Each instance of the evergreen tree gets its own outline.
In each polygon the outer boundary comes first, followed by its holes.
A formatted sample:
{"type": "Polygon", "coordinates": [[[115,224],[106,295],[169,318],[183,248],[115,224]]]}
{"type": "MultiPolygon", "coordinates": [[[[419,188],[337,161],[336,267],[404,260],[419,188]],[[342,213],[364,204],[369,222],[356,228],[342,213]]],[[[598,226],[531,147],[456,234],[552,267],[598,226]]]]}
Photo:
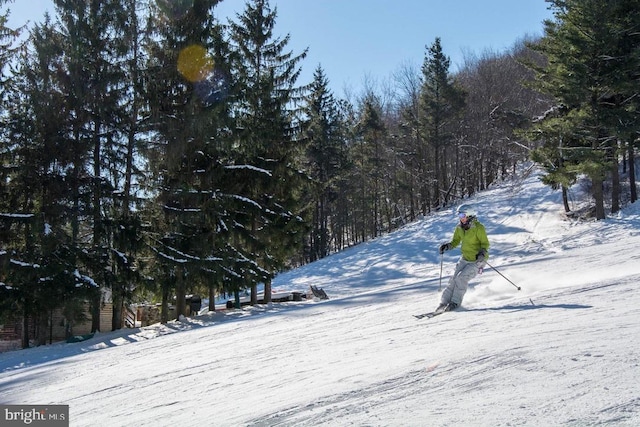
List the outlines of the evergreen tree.
{"type": "MultiPolygon", "coordinates": [[[[221,27],[214,19],[212,12],[218,0],[196,0],[192,2],[176,2],[159,0],[153,9],[150,24],[148,79],[147,93],[150,110],[150,131],[153,135],[145,151],[150,165],[153,180],[149,182],[154,204],[149,206],[153,226],[148,235],[151,246],[158,258],[156,271],[163,273],[157,279],[170,279],[175,286],[177,316],[186,314],[185,299],[188,277],[190,285],[199,282],[203,276],[219,277],[221,271],[227,271],[234,257],[227,248],[228,225],[223,222],[227,215],[227,206],[234,201],[227,197],[228,174],[224,168],[228,151],[225,136],[229,127],[227,110],[228,68],[225,64],[227,53],[221,27]]],[[[168,320],[166,309],[168,289],[163,289],[163,321],[168,320]]]]}
{"type": "MultiPolygon", "coordinates": [[[[630,11],[637,11],[637,0],[622,0],[605,3],[594,0],[578,0],[564,1],[548,0],[554,10],[555,20],[545,21],[545,36],[540,43],[531,46],[548,57],[548,66],[538,69],[537,88],[554,97],[558,110],[564,112],[565,123],[562,127],[565,131],[562,148],[564,163],[571,171],[585,174],[591,179],[596,219],[605,219],[603,183],[608,172],[612,170],[614,186],[612,197],[612,208],[617,209],[618,152],[616,147],[621,136],[618,124],[622,121],[627,129],[635,121],[629,111],[635,109],[627,96],[631,93],[627,88],[634,85],[630,81],[637,77],[637,18],[627,21],[630,11]]],[[[630,136],[627,130],[625,140],[630,136]]]]}
{"type": "Polygon", "coordinates": [[[357,128],[357,139],[352,149],[355,165],[356,183],[358,190],[354,197],[356,210],[359,214],[359,227],[361,241],[365,241],[370,237],[376,237],[381,229],[380,216],[380,208],[382,197],[382,190],[383,172],[386,166],[384,148],[387,131],[382,119],[382,111],[379,99],[369,94],[364,100],[359,122],[357,128]]]}
{"type": "Polygon", "coordinates": [[[143,172],[139,153],[142,145],[142,136],[145,131],[143,120],[148,111],[144,102],[144,57],[142,49],[143,27],[143,15],[139,9],[145,3],[138,0],[123,0],[121,8],[113,10],[114,20],[119,22],[117,35],[112,42],[114,52],[113,61],[117,64],[119,72],[114,75],[113,88],[109,91],[113,96],[117,95],[119,108],[113,110],[116,120],[114,124],[113,143],[107,145],[113,148],[104,153],[106,174],[113,187],[108,204],[108,218],[105,222],[105,229],[108,235],[110,259],[106,273],[111,290],[111,297],[113,309],[111,329],[114,330],[122,328],[124,304],[131,300],[133,289],[140,280],[139,272],[141,268],[139,261],[142,248],[142,219],[140,213],[143,207],[139,187],[143,179],[143,172]]]}
{"type": "Polygon", "coordinates": [[[19,38],[25,27],[17,28],[11,28],[7,26],[8,20],[11,13],[10,9],[5,10],[3,9],[6,4],[10,4],[10,0],[0,0],[0,93],[4,98],[5,94],[6,86],[11,79],[11,74],[9,70],[11,63],[16,57],[21,46],[19,42],[19,38]]]}
{"type": "Polygon", "coordinates": [[[16,70],[15,81],[8,95],[12,106],[7,127],[12,169],[8,194],[7,241],[6,283],[10,285],[11,297],[23,315],[23,347],[29,346],[28,320],[33,319],[37,326],[37,343],[44,344],[48,330],[46,326],[51,310],[63,307],[70,327],[80,314],[77,302],[97,289],[96,284],[76,263],[80,249],[69,230],[70,218],[74,218],[72,181],[68,179],[76,158],[65,135],[69,118],[65,88],[60,82],[60,70],[64,69],[62,55],[63,37],[48,21],[32,30],[33,55],[22,57],[16,70]]]}
{"type": "Polygon", "coordinates": [[[431,189],[425,191],[425,196],[430,194],[429,206],[442,207],[448,202],[447,198],[451,175],[448,171],[447,162],[453,141],[452,129],[456,118],[460,115],[464,102],[463,93],[455,87],[449,73],[450,59],[443,54],[440,38],[437,38],[429,48],[422,67],[422,74],[423,78],[420,96],[421,110],[420,128],[424,136],[424,142],[430,146],[430,152],[427,156],[428,165],[426,169],[431,172],[425,178],[424,185],[431,184],[431,189]]]}
{"type": "MultiPolygon", "coordinates": [[[[21,32],[19,29],[14,29],[7,27],[7,21],[11,11],[2,9],[9,0],[0,0],[0,114],[0,118],[3,126],[0,129],[0,136],[2,139],[2,146],[0,152],[0,209],[4,212],[10,212],[7,194],[8,176],[11,172],[12,167],[11,150],[12,146],[6,132],[6,118],[8,110],[13,107],[7,98],[7,92],[12,82],[11,64],[17,57],[17,52],[18,48],[15,45],[21,32]]],[[[0,244],[5,243],[0,240],[0,244]]]]}
{"type": "MultiPolygon", "coordinates": [[[[617,0],[609,3],[611,16],[609,25],[611,34],[615,36],[612,43],[610,57],[607,63],[611,80],[609,85],[610,91],[604,98],[605,116],[611,130],[617,137],[618,141],[613,142],[611,152],[612,158],[617,159],[621,155],[627,157],[630,194],[630,202],[634,203],[638,199],[635,175],[635,150],[638,145],[638,138],[637,131],[639,120],[640,100],[638,96],[638,83],[640,76],[640,0],[617,0]]],[[[610,172],[613,181],[612,212],[616,212],[619,208],[617,196],[614,192],[618,187],[616,180],[618,173],[618,163],[614,161],[610,172]]]]}
{"type": "Polygon", "coordinates": [[[534,130],[528,138],[542,140],[543,144],[532,150],[531,159],[541,165],[547,171],[541,180],[555,190],[561,189],[564,208],[566,213],[570,211],[568,195],[568,190],[577,180],[577,172],[571,166],[571,152],[567,153],[564,149],[564,145],[572,145],[567,143],[572,136],[573,126],[565,110],[552,109],[545,115],[543,123],[534,125],[534,130]]]}
{"type": "MultiPolygon", "coordinates": [[[[125,161],[126,153],[119,149],[125,133],[122,128],[123,110],[122,106],[131,95],[131,84],[122,67],[130,47],[122,44],[125,34],[132,26],[121,1],[113,0],[98,2],[76,2],[64,0],[55,0],[60,26],[63,68],[61,84],[68,97],[70,119],[68,132],[74,150],[73,171],[72,175],[74,206],[77,215],[71,220],[74,239],[83,250],[79,254],[78,262],[88,267],[94,280],[102,289],[96,289],[91,298],[92,330],[100,330],[100,311],[103,301],[104,290],[114,288],[114,264],[121,260],[112,246],[114,233],[119,234],[121,228],[111,226],[115,223],[117,196],[124,181],[119,173],[125,161]]],[[[121,291],[117,291],[115,315],[119,315],[121,291]]],[[[111,326],[120,327],[117,320],[111,326]]]]}
{"type": "Polygon", "coordinates": [[[238,273],[242,277],[235,285],[236,296],[241,287],[251,287],[253,303],[257,302],[256,286],[260,281],[265,283],[265,301],[270,302],[270,282],[274,275],[284,267],[289,257],[301,248],[304,236],[304,222],[300,202],[307,178],[300,173],[304,145],[297,140],[299,122],[297,105],[302,99],[305,87],[295,87],[300,71],[298,64],[306,55],[306,51],[298,55],[285,51],[290,36],[282,38],[273,37],[277,10],[272,10],[267,0],[250,0],[243,13],[237,15],[237,22],[230,23],[230,37],[235,52],[233,66],[234,80],[238,87],[238,96],[235,101],[233,114],[235,118],[233,156],[236,185],[234,191],[239,203],[235,211],[236,224],[232,226],[236,235],[233,246],[238,255],[238,273]]]}
{"type": "Polygon", "coordinates": [[[358,234],[355,223],[357,217],[356,213],[355,196],[357,189],[357,182],[354,178],[356,174],[356,159],[354,155],[354,145],[357,138],[357,132],[359,116],[355,108],[349,101],[343,99],[338,102],[338,110],[343,123],[344,141],[345,148],[342,158],[344,165],[335,182],[336,194],[336,205],[331,220],[332,226],[332,236],[334,250],[340,250],[349,247],[358,240],[358,234]]]}
{"type": "Polygon", "coordinates": [[[336,205],[339,201],[338,185],[345,172],[346,165],[345,126],[338,104],[328,87],[329,82],[322,68],[318,66],[314,73],[314,80],[311,86],[304,110],[305,118],[302,135],[307,148],[307,169],[313,182],[314,190],[310,201],[313,205],[312,229],[310,235],[307,261],[314,261],[327,256],[331,250],[332,220],[336,214],[336,205]]]}

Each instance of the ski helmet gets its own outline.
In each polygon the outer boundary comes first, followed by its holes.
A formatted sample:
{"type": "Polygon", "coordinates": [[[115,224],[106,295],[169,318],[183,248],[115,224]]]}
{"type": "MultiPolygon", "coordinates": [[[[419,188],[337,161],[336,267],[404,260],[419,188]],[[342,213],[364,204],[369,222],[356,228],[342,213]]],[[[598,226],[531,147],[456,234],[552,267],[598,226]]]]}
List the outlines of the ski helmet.
{"type": "Polygon", "coordinates": [[[470,205],[466,204],[462,204],[457,208],[456,213],[458,217],[460,217],[464,215],[468,217],[475,217],[476,213],[474,209],[470,205]]]}

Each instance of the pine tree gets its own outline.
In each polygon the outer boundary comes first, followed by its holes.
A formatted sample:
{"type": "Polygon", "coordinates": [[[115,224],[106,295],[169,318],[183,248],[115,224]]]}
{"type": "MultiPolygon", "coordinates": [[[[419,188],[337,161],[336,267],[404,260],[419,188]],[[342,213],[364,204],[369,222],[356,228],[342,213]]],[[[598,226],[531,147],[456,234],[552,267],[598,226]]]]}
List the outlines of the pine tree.
{"type": "Polygon", "coordinates": [[[345,125],[337,102],[329,89],[329,82],[322,68],[318,66],[314,73],[314,80],[311,85],[304,110],[305,119],[302,128],[302,138],[306,146],[307,169],[313,182],[314,190],[310,201],[313,205],[313,211],[312,228],[309,241],[308,258],[309,262],[326,257],[331,251],[331,235],[334,228],[331,220],[336,214],[336,204],[338,200],[338,185],[345,172],[347,161],[347,154],[345,125]]]}
{"type": "Polygon", "coordinates": [[[365,98],[357,127],[357,141],[352,148],[356,169],[356,176],[358,191],[355,197],[357,211],[360,217],[359,226],[361,241],[365,241],[370,237],[377,237],[381,227],[380,220],[380,207],[382,198],[382,174],[386,167],[386,160],[384,150],[387,131],[382,119],[382,113],[379,99],[371,94],[365,98]]]}
{"type": "Polygon", "coordinates": [[[60,80],[64,66],[61,55],[63,43],[61,35],[48,21],[33,30],[31,40],[33,55],[21,57],[15,72],[15,82],[8,94],[12,107],[7,128],[12,169],[7,201],[8,234],[6,283],[10,284],[12,298],[23,314],[24,328],[23,347],[29,346],[27,322],[30,318],[37,324],[37,343],[44,344],[48,330],[46,324],[50,311],[59,307],[67,313],[69,326],[83,314],[71,308],[97,288],[95,282],[79,268],[76,261],[81,250],[69,230],[70,218],[74,218],[72,181],[68,179],[76,158],[65,135],[69,116],[65,87],[60,80]]]}
{"type": "Polygon", "coordinates": [[[426,155],[429,165],[426,169],[431,171],[429,175],[425,177],[424,185],[431,184],[431,190],[426,190],[426,195],[430,195],[431,200],[428,206],[441,207],[446,205],[450,179],[447,164],[453,143],[452,126],[459,115],[464,104],[463,92],[455,86],[449,73],[450,59],[443,54],[440,38],[437,38],[429,48],[422,67],[422,74],[423,78],[420,96],[421,110],[421,131],[424,136],[424,140],[430,147],[430,154],[426,155]]]}
{"type": "MultiPolygon", "coordinates": [[[[71,2],[63,0],[56,0],[56,10],[59,15],[63,69],[61,84],[68,95],[71,141],[74,147],[73,171],[72,175],[74,204],[78,214],[71,220],[74,238],[83,249],[79,254],[78,263],[86,265],[96,283],[105,289],[112,289],[114,284],[114,263],[119,262],[111,246],[118,229],[111,226],[115,222],[114,197],[122,183],[118,171],[124,160],[123,152],[119,149],[124,133],[121,128],[123,113],[122,106],[124,98],[130,96],[128,78],[123,72],[122,64],[127,53],[120,41],[131,22],[126,15],[121,1],[115,0],[99,2],[71,2]]],[[[91,299],[92,331],[101,329],[99,312],[102,304],[103,291],[96,289],[91,299]]],[[[120,326],[116,320],[114,327],[120,326]]],[[[116,292],[117,299],[121,292],[116,292]]]]}
{"type": "Polygon", "coordinates": [[[304,233],[300,202],[305,178],[300,172],[303,145],[297,141],[298,123],[296,103],[302,100],[304,88],[295,86],[300,72],[298,64],[306,55],[306,51],[298,55],[285,51],[290,36],[282,38],[273,37],[277,11],[271,9],[268,0],[251,0],[246,5],[245,11],[237,16],[237,22],[230,23],[230,38],[235,52],[233,65],[234,79],[238,87],[238,97],[234,105],[235,128],[234,133],[233,159],[238,185],[233,189],[241,202],[235,211],[236,217],[234,248],[239,254],[238,266],[243,279],[236,282],[235,294],[243,287],[252,287],[252,302],[256,301],[256,285],[260,282],[265,283],[265,301],[270,301],[270,282],[275,273],[283,268],[289,256],[301,247],[304,233]]]}
{"type": "Polygon", "coordinates": [[[565,212],[570,212],[568,190],[577,180],[577,172],[571,166],[571,153],[565,152],[564,147],[572,136],[573,127],[565,110],[553,108],[544,115],[543,123],[534,125],[534,131],[529,134],[529,138],[533,140],[542,140],[543,144],[532,150],[531,159],[541,165],[547,173],[542,177],[543,182],[554,190],[561,189],[563,204],[565,212]]]}
{"type": "Polygon", "coordinates": [[[143,121],[148,112],[144,102],[144,57],[142,49],[142,38],[144,34],[142,27],[143,14],[138,10],[143,3],[139,0],[127,0],[120,3],[122,7],[113,11],[113,21],[119,22],[117,36],[112,42],[114,54],[113,61],[118,67],[119,73],[114,75],[113,87],[110,92],[120,100],[114,114],[117,120],[114,127],[112,150],[106,151],[104,156],[106,172],[113,187],[108,203],[108,218],[105,225],[109,243],[109,266],[106,273],[110,287],[113,310],[111,330],[122,329],[124,304],[131,299],[134,287],[139,283],[141,266],[138,261],[143,248],[141,211],[143,207],[138,184],[144,179],[140,163],[140,149],[144,132],[143,121]]]}
{"type": "Polygon", "coordinates": [[[340,250],[350,246],[359,239],[356,229],[356,207],[355,196],[357,189],[356,170],[356,157],[354,153],[354,143],[357,139],[357,131],[359,119],[359,114],[356,109],[349,101],[343,99],[338,101],[338,109],[342,122],[345,149],[341,158],[344,164],[335,182],[336,194],[336,204],[331,220],[333,228],[332,236],[334,250],[340,250]]]}
{"type": "MultiPolygon", "coordinates": [[[[153,29],[149,45],[149,62],[147,71],[153,78],[148,81],[147,93],[150,110],[150,131],[153,135],[145,151],[153,178],[149,189],[154,195],[153,205],[149,207],[153,227],[148,235],[153,250],[157,256],[158,271],[163,273],[158,279],[169,279],[175,289],[177,315],[186,314],[185,299],[188,277],[190,283],[198,283],[202,276],[219,277],[230,265],[234,256],[227,247],[228,226],[223,222],[232,201],[227,196],[227,173],[224,166],[228,150],[226,139],[229,115],[226,95],[230,87],[228,68],[225,64],[228,54],[222,36],[221,26],[215,22],[212,11],[218,0],[196,0],[192,2],[174,2],[162,0],[153,9],[149,27],[153,29]]],[[[163,321],[166,321],[167,288],[163,288],[163,321]]]]}
{"type": "MultiPolygon", "coordinates": [[[[0,127],[0,136],[2,139],[2,146],[0,150],[0,207],[3,212],[10,212],[8,202],[7,192],[8,176],[12,169],[11,144],[6,132],[6,112],[12,107],[7,98],[7,91],[12,83],[12,74],[10,70],[10,65],[17,57],[18,46],[16,48],[16,43],[21,33],[21,29],[14,29],[7,26],[8,18],[10,14],[10,10],[0,10],[0,108],[0,119],[2,119],[2,127],[0,127]]],[[[9,0],[0,0],[0,8],[6,4],[9,0]]]]}
{"type": "MultiPolygon", "coordinates": [[[[610,80],[609,86],[610,92],[604,97],[603,102],[606,113],[606,119],[610,124],[611,131],[617,136],[619,147],[613,142],[611,152],[612,158],[616,160],[621,155],[626,155],[629,168],[628,172],[630,193],[630,202],[634,203],[638,199],[635,175],[635,149],[637,145],[638,112],[640,105],[640,101],[637,96],[640,65],[640,0],[617,0],[609,3],[611,16],[609,26],[611,35],[615,35],[612,42],[608,64],[610,80]]],[[[619,210],[618,198],[614,191],[620,187],[616,180],[618,173],[618,164],[615,160],[612,165],[611,175],[613,179],[612,212],[619,210]]]]}
{"type": "Polygon", "coordinates": [[[634,123],[633,114],[628,112],[635,108],[628,96],[636,89],[629,90],[637,76],[637,17],[625,22],[629,16],[633,17],[638,5],[636,0],[622,0],[604,3],[595,0],[549,1],[554,9],[555,21],[545,21],[545,36],[541,42],[532,47],[547,56],[548,66],[538,69],[537,88],[554,97],[558,110],[564,111],[566,133],[568,137],[563,139],[562,158],[569,158],[568,167],[575,172],[585,174],[591,179],[596,219],[605,218],[603,181],[610,170],[613,178],[612,209],[618,209],[618,153],[617,149],[618,139],[629,139],[628,127],[634,123]],[[621,120],[627,130],[624,136],[620,131],[621,120]]]}

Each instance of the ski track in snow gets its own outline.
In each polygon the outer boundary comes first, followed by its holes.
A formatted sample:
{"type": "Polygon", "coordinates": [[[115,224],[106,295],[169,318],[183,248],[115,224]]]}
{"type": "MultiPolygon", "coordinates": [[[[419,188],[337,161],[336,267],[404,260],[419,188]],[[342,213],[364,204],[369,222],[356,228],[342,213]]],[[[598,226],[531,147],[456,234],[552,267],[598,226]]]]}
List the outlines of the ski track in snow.
{"type": "MultiPolygon", "coordinates": [[[[611,342],[609,317],[615,305],[624,302],[624,292],[633,292],[639,276],[634,276],[620,292],[620,297],[600,307],[577,303],[562,303],[568,299],[578,301],[583,293],[588,301],[611,296],[608,288],[619,285],[609,284],[561,291],[545,298],[539,304],[519,303],[489,308],[464,309],[455,313],[448,313],[419,325],[438,336],[450,325],[440,320],[456,321],[474,316],[474,321],[448,340],[465,341],[470,351],[441,357],[436,361],[422,361],[423,368],[406,371],[339,393],[320,396],[314,402],[288,408],[272,414],[263,414],[247,423],[252,426],[334,425],[353,425],[365,418],[369,420],[367,425],[416,425],[416,419],[428,420],[437,419],[453,411],[442,403],[431,406],[425,402],[455,402],[463,396],[467,406],[475,408],[472,424],[465,415],[440,425],[500,425],[502,419],[512,411],[511,425],[527,424],[534,420],[533,425],[582,425],[618,423],[640,410],[638,390],[610,381],[611,372],[638,370],[640,360],[640,347],[620,350],[619,343],[611,342]],[[529,318],[514,315],[524,311],[540,313],[533,324],[529,318]],[[530,399],[543,390],[548,400],[541,407],[536,399],[530,399]],[[514,346],[513,341],[499,342],[502,334],[515,335],[519,342],[514,346]],[[552,310],[563,314],[547,315],[552,310]],[[571,401],[574,408],[567,407],[567,401],[571,401]],[[500,408],[500,416],[496,417],[496,408],[500,408]]],[[[635,329],[640,309],[628,306],[618,317],[627,321],[616,327],[635,329]]],[[[439,353],[448,354],[445,342],[439,342],[439,353]]]]}
{"type": "Polygon", "coordinates": [[[440,212],[389,234],[275,278],[274,288],[305,290],[312,284],[325,289],[331,300],[283,303],[212,313],[163,325],[100,334],[82,343],[56,345],[0,354],[0,404],[69,404],[72,426],[172,426],[185,423],[221,426],[508,426],[521,425],[544,426],[640,426],[640,293],[640,264],[633,256],[640,240],[640,206],[630,206],[613,218],[598,222],[574,222],[564,218],[559,194],[541,185],[534,170],[517,181],[503,183],[471,199],[490,235],[490,264],[523,289],[519,291],[489,267],[473,281],[460,310],[430,319],[415,319],[413,315],[433,310],[460,253],[455,251],[444,255],[442,284],[437,246],[451,237],[456,219],[450,212],[440,212]]]}

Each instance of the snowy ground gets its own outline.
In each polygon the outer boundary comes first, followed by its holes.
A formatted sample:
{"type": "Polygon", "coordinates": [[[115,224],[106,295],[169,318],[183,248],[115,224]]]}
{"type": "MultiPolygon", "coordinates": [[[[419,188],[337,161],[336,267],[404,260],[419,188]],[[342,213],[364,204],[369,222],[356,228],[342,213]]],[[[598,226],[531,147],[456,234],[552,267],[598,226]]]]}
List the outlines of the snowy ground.
{"type": "MultiPolygon", "coordinates": [[[[460,310],[425,321],[411,315],[433,310],[438,303],[440,263],[437,246],[449,239],[457,220],[450,212],[442,212],[383,237],[278,277],[274,284],[279,289],[306,290],[311,283],[325,289],[331,300],[285,303],[213,313],[168,324],[103,334],[81,343],[56,345],[0,354],[0,404],[69,404],[72,426],[307,426],[533,426],[640,425],[640,264],[637,257],[640,240],[640,206],[636,203],[612,218],[598,222],[578,223],[564,219],[559,193],[542,186],[535,173],[496,187],[474,199],[492,243],[490,263],[523,289],[518,290],[489,267],[473,282],[460,310]]],[[[443,287],[452,271],[459,251],[445,254],[443,287]]]]}

